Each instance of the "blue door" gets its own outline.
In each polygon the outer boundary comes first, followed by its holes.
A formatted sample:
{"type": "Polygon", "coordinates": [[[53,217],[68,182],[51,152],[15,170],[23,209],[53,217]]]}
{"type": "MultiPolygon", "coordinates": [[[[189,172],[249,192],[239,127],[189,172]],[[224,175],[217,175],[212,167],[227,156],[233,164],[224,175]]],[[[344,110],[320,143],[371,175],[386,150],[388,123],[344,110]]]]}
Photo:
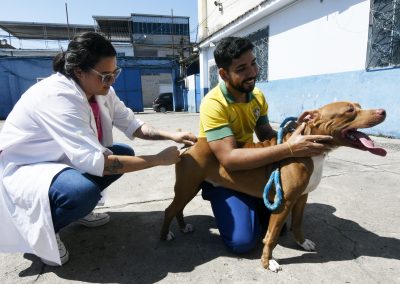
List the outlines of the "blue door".
{"type": "Polygon", "coordinates": [[[196,108],[196,112],[198,113],[200,109],[201,99],[202,101],[200,90],[200,76],[199,74],[195,74],[195,96],[196,108]]]}
{"type": "Polygon", "coordinates": [[[1,85],[0,94],[0,120],[6,119],[6,118],[11,111],[13,107],[13,104],[11,94],[8,77],[6,73],[4,73],[4,76],[0,76],[0,87],[1,85]]]}
{"type": "Polygon", "coordinates": [[[116,81],[113,86],[115,90],[117,95],[125,104],[129,108],[136,112],[141,112],[144,110],[143,106],[143,102],[141,82],[141,74],[139,68],[129,67],[124,67],[122,72],[116,81]]]}

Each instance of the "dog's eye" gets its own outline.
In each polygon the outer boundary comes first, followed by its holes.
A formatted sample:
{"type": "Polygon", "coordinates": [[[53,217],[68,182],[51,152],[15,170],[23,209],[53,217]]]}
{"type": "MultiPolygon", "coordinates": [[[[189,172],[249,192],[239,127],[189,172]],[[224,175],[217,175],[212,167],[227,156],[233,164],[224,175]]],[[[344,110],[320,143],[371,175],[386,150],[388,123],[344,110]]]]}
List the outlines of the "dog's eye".
{"type": "Polygon", "coordinates": [[[349,113],[355,112],[353,111],[356,110],[352,107],[351,107],[346,111],[349,113]]]}

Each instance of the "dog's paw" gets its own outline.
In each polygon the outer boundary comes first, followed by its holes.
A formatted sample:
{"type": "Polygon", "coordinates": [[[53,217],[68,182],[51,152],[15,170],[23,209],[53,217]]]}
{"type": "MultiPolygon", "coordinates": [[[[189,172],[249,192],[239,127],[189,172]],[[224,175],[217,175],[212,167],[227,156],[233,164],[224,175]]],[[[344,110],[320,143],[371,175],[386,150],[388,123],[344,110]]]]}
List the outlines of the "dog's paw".
{"type": "Polygon", "coordinates": [[[194,231],[194,229],[193,225],[189,224],[186,224],[185,228],[181,229],[181,232],[186,233],[190,233],[194,231]]]}
{"type": "Polygon", "coordinates": [[[268,269],[272,271],[273,272],[277,272],[283,269],[281,267],[279,264],[276,260],[272,259],[270,259],[269,262],[268,269]]]}
{"type": "Polygon", "coordinates": [[[297,242],[297,244],[303,248],[304,250],[309,251],[314,251],[316,248],[316,246],[314,242],[308,239],[304,239],[306,240],[302,243],[297,242]]]}
{"type": "Polygon", "coordinates": [[[170,231],[169,231],[166,237],[166,240],[169,241],[173,240],[175,237],[174,233],[170,231]]]}

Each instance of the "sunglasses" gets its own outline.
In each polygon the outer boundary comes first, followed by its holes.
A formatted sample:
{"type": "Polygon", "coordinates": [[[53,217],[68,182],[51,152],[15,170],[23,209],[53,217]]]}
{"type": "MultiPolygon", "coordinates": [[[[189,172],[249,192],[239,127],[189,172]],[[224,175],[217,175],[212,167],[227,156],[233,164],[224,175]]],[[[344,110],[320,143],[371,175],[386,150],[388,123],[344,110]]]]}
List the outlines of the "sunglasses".
{"type": "Polygon", "coordinates": [[[122,70],[122,68],[118,67],[111,73],[103,74],[92,68],[90,68],[90,70],[97,74],[101,79],[101,82],[104,84],[110,85],[111,84],[117,79],[120,74],[122,70]]]}

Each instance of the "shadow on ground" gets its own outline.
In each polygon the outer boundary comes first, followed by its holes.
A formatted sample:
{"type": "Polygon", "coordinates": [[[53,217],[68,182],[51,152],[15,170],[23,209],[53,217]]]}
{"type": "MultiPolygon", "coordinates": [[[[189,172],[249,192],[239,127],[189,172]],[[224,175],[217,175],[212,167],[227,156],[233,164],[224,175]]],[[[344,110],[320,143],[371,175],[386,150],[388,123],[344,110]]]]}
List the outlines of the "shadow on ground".
{"type": "MultiPolygon", "coordinates": [[[[400,239],[380,236],[362,227],[356,222],[338,217],[333,214],[336,210],[333,206],[315,203],[307,204],[304,221],[305,227],[304,229],[305,237],[315,242],[317,246],[316,252],[305,252],[301,256],[285,258],[279,261],[280,264],[309,263],[323,263],[333,261],[338,261],[353,260],[362,256],[375,257],[400,260],[400,239]]],[[[294,242],[290,232],[290,236],[286,236],[280,240],[279,244],[283,246],[296,249],[298,248],[294,242]]]]}
{"type": "MultiPolygon", "coordinates": [[[[25,254],[24,257],[32,261],[31,266],[20,273],[20,277],[43,274],[50,272],[54,273],[62,279],[86,282],[99,283],[111,282],[116,283],[152,283],[162,280],[170,273],[191,272],[198,266],[208,262],[221,256],[226,256],[234,258],[259,259],[262,251],[261,243],[255,250],[248,254],[239,256],[232,254],[226,250],[218,235],[211,233],[209,229],[215,227],[214,217],[201,215],[188,216],[186,220],[195,226],[196,231],[191,234],[178,234],[177,225],[173,224],[172,228],[176,234],[176,239],[171,242],[159,242],[159,232],[164,214],[161,210],[154,212],[110,212],[112,220],[107,226],[91,229],[85,228],[78,225],[72,225],[66,228],[60,234],[70,253],[70,261],[65,266],[56,268],[43,265],[39,259],[33,255],[25,254]]],[[[279,260],[279,264],[310,263],[323,263],[333,261],[353,260],[361,256],[369,256],[400,260],[400,240],[394,238],[382,237],[363,228],[353,221],[339,218],[334,215],[335,208],[331,206],[322,204],[308,204],[305,217],[305,236],[317,243],[317,252],[310,253],[306,252],[300,256],[283,258],[279,260]]],[[[284,247],[296,248],[290,232],[281,238],[279,244],[284,247]]],[[[286,251],[286,255],[291,253],[286,251]]]]}
{"type": "MultiPolygon", "coordinates": [[[[226,250],[218,235],[211,233],[209,229],[215,227],[214,218],[210,216],[195,215],[186,217],[187,222],[193,224],[196,232],[189,234],[183,234],[178,231],[176,223],[171,226],[176,236],[176,240],[168,242],[159,241],[159,233],[164,215],[163,211],[153,212],[110,212],[111,222],[102,227],[89,229],[78,225],[71,225],[63,230],[60,235],[70,253],[70,261],[62,267],[51,267],[43,265],[36,256],[29,254],[23,256],[32,261],[31,266],[20,273],[20,277],[42,274],[51,272],[63,279],[78,281],[98,283],[146,283],[154,283],[166,277],[168,273],[191,272],[196,267],[221,256],[237,257],[226,250]]],[[[261,242],[260,247],[251,253],[243,257],[247,258],[258,258],[261,253],[261,242]]]]}

